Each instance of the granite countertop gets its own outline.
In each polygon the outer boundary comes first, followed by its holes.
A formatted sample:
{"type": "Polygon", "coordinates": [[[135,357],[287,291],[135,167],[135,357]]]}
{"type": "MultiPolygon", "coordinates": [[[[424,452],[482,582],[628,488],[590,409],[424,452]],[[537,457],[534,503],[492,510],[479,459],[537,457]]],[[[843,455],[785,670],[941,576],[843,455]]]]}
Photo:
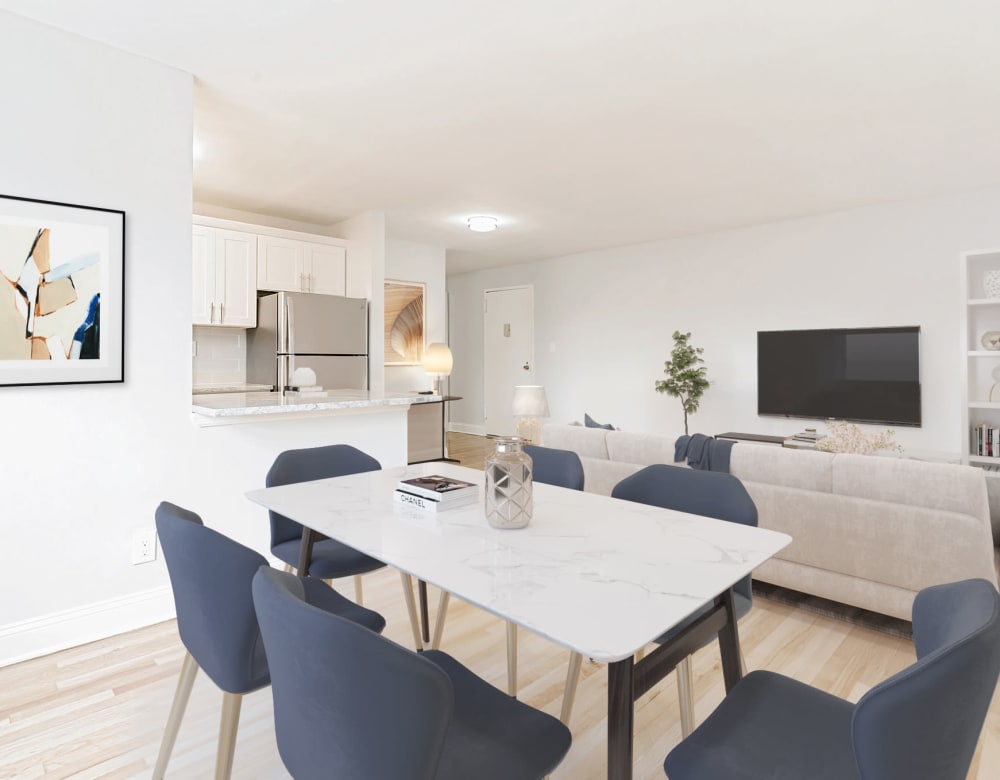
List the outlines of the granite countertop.
{"type": "Polygon", "coordinates": [[[206,384],[204,385],[194,385],[192,389],[194,395],[206,394],[225,393],[270,392],[273,386],[265,384],[206,384]]]}
{"type": "Polygon", "coordinates": [[[320,395],[268,392],[245,392],[196,394],[192,395],[192,413],[208,417],[241,417],[317,411],[329,411],[410,405],[416,403],[441,402],[441,396],[400,393],[392,393],[357,390],[329,390],[320,395]]]}

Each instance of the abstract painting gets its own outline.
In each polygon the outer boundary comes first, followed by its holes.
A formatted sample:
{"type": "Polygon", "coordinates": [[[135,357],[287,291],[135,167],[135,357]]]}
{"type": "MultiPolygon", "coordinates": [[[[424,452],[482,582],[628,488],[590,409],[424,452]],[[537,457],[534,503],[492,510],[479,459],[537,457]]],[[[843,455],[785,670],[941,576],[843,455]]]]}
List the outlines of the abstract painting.
{"type": "Polygon", "coordinates": [[[389,280],[384,282],[384,365],[416,365],[422,363],[424,352],[424,311],[425,287],[424,283],[389,280]]]}
{"type": "Polygon", "coordinates": [[[124,212],[114,210],[0,195],[0,297],[0,385],[22,385],[115,382],[124,381],[123,293],[124,259],[124,212]]]}

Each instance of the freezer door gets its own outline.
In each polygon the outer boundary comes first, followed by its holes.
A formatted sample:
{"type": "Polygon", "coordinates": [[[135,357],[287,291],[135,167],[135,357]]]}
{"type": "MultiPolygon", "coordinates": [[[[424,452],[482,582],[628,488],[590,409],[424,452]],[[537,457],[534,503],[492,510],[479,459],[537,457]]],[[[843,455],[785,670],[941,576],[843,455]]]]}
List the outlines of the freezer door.
{"type": "Polygon", "coordinates": [[[306,293],[279,293],[281,300],[279,330],[284,332],[279,339],[278,351],[290,354],[343,355],[368,355],[368,331],[367,300],[306,293]]]}
{"type": "Polygon", "coordinates": [[[346,389],[368,390],[368,373],[367,356],[290,355],[279,357],[279,376],[291,377],[296,367],[308,367],[316,373],[316,384],[327,390],[346,389]]]}

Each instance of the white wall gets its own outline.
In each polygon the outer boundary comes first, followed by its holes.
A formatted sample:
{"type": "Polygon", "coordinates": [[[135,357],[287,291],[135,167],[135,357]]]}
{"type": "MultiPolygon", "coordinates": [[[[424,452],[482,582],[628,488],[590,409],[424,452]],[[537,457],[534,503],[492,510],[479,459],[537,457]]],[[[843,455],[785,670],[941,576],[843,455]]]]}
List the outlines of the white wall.
{"type": "Polygon", "coordinates": [[[627,430],[658,432],[673,436],[684,432],[680,401],[653,391],[671,350],[673,330],[691,331],[693,344],[702,347],[712,385],[691,421],[691,430],[713,434],[728,430],[780,434],[796,433],[811,422],[756,416],[756,331],[772,329],[921,325],[922,428],[897,428],[897,440],[906,447],[958,453],[961,447],[959,251],[1000,245],[1000,187],[946,197],[899,203],[682,239],[608,249],[534,263],[448,277],[455,370],[451,381],[461,386],[466,400],[451,404],[452,428],[471,430],[482,425],[482,290],[492,287],[533,283],[535,289],[536,381],[546,386],[553,422],[581,421],[584,413],[627,430]]]}
{"type": "MultiPolygon", "coordinates": [[[[425,343],[447,342],[447,299],[445,277],[445,248],[390,238],[386,239],[385,278],[405,281],[422,282],[426,284],[425,313],[425,343]]],[[[424,372],[422,366],[385,366],[385,390],[390,391],[410,392],[432,389],[433,379],[424,372]]],[[[373,350],[373,360],[381,360],[381,354],[374,354],[377,350],[373,350]]]]}
{"type": "MultiPolygon", "coordinates": [[[[154,506],[163,497],[185,452],[191,428],[187,408],[190,378],[192,78],[187,74],[0,11],[0,72],[3,76],[3,120],[0,124],[0,164],[4,194],[120,209],[126,211],[125,332],[125,384],[0,388],[4,411],[4,505],[0,517],[4,555],[0,575],[0,662],[6,657],[4,642],[36,620],[113,601],[120,604],[166,584],[162,564],[130,565],[130,540],[133,528],[151,525],[154,506]]],[[[161,597],[150,610],[154,619],[164,605],[161,597]]],[[[93,614],[84,624],[101,622],[93,614]]]]}

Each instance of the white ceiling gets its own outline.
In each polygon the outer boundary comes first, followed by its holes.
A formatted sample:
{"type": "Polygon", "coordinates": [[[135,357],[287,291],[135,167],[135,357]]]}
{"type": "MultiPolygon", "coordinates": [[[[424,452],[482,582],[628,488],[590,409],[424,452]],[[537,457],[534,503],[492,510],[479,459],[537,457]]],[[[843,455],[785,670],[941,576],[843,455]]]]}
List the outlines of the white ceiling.
{"type": "Polygon", "coordinates": [[[195,134],[204,151],[194,170],[196,201],[325,225],[370,209],[385,211],[391,235],[448,247],[449,273],[1000,183],[1000,5],[993,0],[757,0],[507,0],[487,3],[473,0],[0,0],[0,7],[180,68],[196,75],[195,134]],[[501,230],[477,235],[464,228],[464,217],[482,212],[499,216],[501,230]]]}

